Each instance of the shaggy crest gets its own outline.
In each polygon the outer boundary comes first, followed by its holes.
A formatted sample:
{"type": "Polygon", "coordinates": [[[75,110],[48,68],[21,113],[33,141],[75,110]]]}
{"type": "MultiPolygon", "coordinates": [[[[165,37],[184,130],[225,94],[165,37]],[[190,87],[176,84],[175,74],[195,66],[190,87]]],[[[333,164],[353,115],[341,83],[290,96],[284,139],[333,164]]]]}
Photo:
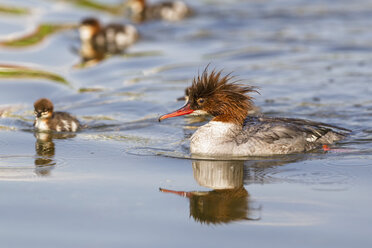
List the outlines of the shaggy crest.
{"type": "Polygon", "coordinates": [[[37,100],[34,104],[35,111],[39,113],[44,112],[53,112],[53,104],[49,99],[45,98],[40,98],[42,99],[37,100]]]}
{"type": "Polygon", "coordinates": [[[222,71],[213,70],[209,74],[206,67],[202,74],[193,79],[192,85],[189,89],[189,102],[192,109],[202,109],[215,116],[214,120],[219,121],[228,122],[232,121],[236,123],[242,124],[247,116],[248,112],[253,106],[252,97],[245,94],[252,92],[258,93],[254,86],[248,86],[238,83],[240,81],[233,81],[234,77],[230,73],[224,76],[221,75],[222,71]]]}

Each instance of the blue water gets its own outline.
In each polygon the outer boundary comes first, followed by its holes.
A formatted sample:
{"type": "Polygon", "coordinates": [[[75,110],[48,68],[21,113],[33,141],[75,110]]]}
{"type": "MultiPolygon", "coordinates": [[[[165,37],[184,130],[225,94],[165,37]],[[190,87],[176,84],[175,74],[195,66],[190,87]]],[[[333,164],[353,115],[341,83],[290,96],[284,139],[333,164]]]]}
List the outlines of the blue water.
{"type": "MultiPolygon", "coordinates": [[[[1,247],[230,247],[247,246],[270,247],[369,247],[372,243],[371,187],[372,169],[372,85],[371,81],[372,51],[372,5],[370,1],[233,1],[188,1],[196,11],[195,16],[177,23],[151,22],[136,25],[141,35],[140,41],[128,49],[125,55],[117,55],[90,67],[78,68],[81,59],[74,49],[80,46],[76,30],[67,30],[51,35],[37,45],[24,48],[0,47],[0,64],[25,66],[59,74],[69,82],[70,87],[47,79],[17,78],[0,78],[0,110],[7,110],[0,116],[0,233],[1,247]],[[261,94],[254,95],[256,104],[265,115],[304,118],[338,125],[354,130],[349,138],[335,145],[333,151],[264,158],[254,158],[243,161],[222,161],[190,160],[188,138],[206,119],[180,117],[157,123],[158,116],[182,106],[177,100],[191,81],[209,62],[211,67],[231,72],[248,84],[258,86],[261,94]],[[49,135],[44,142],[33,131],[33,102],[42,96],[52,99],[57,110],[69,111],[89,127],[75,135],[49,135]],[[161,192],[159,188],[178,192],[161,192]]],[[[96,16],[104,22],[129,22],[125,18],[78,7],[66,1],[0,1],[0,5],[14,5],[31,8],[31,14],[17,16],[0,13],[0,41],[27,35],[41,23],[77,23],[85,16],[96,16]]],[[[114,4],[121,1],[99,1],[114,4]]]]}

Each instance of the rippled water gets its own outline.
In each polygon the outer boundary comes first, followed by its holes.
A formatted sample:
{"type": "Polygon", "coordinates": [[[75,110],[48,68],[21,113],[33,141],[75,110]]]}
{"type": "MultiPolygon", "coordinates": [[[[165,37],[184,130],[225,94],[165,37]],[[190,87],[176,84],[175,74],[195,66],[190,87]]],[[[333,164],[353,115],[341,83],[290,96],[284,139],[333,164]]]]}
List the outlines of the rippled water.
{"type": "MultiPolygon", "coordinates": [[[[232,247],[248,245],[262,247],[367,247],[371,242],[372,217],[370,211],[372,204],[371,194],[372,88],[371,78],[372,54],[372,3],[368,1],[253,1],[188,1],[196,11],[193,17],[177,23],[149,22],[137,25],[142,39],[123,54],[111,57],[93,66],[82,67],[77,51],[80,45],[76,30],[66,29],[52,34],[37,44],[24,47],[0,46],[0,70],[4,65],[20,66],[52,73],[66,79],[60,82],[50,76],[0,76],[0,184],[2,188],[0,199],[0,238],[3,247],[174,247],[203,246],[232,247]],[[211,67],[231,72],[248,84],[259,86],[261,94],[255,96],[255,101],[265,115],[304,118],[338,125],[354,130],[351,136],[333,147],[332,151],[236,161],[190,160],[188,138],[207,119],[184,117],[158,123],[157,116],[183,105],[177,101],[191,81],[209,62],[211,67]],[[50,97],[56,109],[71,112],[87,125],[86,129],[74,135],[37,134],[33,132],[33,102],[40,97],[50,97]]],[[[40,23],[76,24],[85,16],[95,16],[107,23],[111,21],[127,22],[120,16],[80,7],[66,1],[1,1],[0,6],[17,6],[29,9],[29,13],[19,15],[0,13],[0,42],[30,35],[40,23]]],[[[110,0],[101,3],[116,4],[121,1],[110,0]]]]}

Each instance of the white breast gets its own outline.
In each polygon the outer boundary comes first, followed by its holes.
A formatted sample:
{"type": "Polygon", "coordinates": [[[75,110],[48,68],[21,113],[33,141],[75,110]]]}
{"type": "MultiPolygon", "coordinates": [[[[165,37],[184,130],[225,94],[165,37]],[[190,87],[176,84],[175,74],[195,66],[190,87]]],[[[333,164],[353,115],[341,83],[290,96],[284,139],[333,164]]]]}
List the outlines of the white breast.
{"type": "Polygon", "coordinates": [[[50,130],[48,125],[47,125],[46,121],[38,118],[36,118],[35,125],[34,125],[36,129],[43,131],[45,131],[50,130]]]}
{"type": "Polygon", "coordinates": [[[225,155],[233,155],[237,144],[233,141],[239,131],[239,127],[235,124],[215,121],[212,121],[201,127],[193,134],[191,138],[190,147],[191,153],[196,154],[214,155],[218,156],[225,155]]]}
{"type": "Polygon", "coordinates": [[[79,28],[80,38],[83,41],[89,41],[92,37],[93,35],[92,30],[91,28],[82,26],[82,27],[79,28]]]}

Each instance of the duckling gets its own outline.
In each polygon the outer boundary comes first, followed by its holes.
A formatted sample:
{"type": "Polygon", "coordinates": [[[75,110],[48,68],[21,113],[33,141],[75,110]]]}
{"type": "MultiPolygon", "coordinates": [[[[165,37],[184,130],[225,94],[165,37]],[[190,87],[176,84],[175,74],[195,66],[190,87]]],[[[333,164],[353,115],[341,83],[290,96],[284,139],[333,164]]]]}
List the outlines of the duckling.
{"type": "Polygon", "coordinates": [[[145,0],[128,0],[127,5],[129,10],[129,14],[132,19],[137,22],[140,22],[148,20],[154,20],[154,19],[170,21],[174,22],[175,21],[179,21],[191,15],[192,11],[190,7],[187,6],[184,2],[180,1],[172,1],[160,2],[152,4],[148,4],[145,0]]]}
{"type": "Polygon", "coordinates": [[[82,52],[84,55],[84,51],[98,50],[102,52],[114,54],[117,53],[122,52],[124,49],[133,44],[138,40],[139,36],[137,29],[132,25],[128,24],[124,25],[118,24],[109,24],[106,26],[102,27],[98,20],[94,18],[85,18],[81,23],[79,30],[80,37],[82,44],[82,52]]]}
{"type": "Polygon", "coordinates": [[[42,131],[46,131],[69,132],[74,132],[78,131],[81,127],[80,122],[76,118],[65,112],[53,112],[54,108],[53,104],[49,99],[45,98],[41,98],[34,103],[34,111],[35,117],[34,126],[37,130],[42,131]]]}

